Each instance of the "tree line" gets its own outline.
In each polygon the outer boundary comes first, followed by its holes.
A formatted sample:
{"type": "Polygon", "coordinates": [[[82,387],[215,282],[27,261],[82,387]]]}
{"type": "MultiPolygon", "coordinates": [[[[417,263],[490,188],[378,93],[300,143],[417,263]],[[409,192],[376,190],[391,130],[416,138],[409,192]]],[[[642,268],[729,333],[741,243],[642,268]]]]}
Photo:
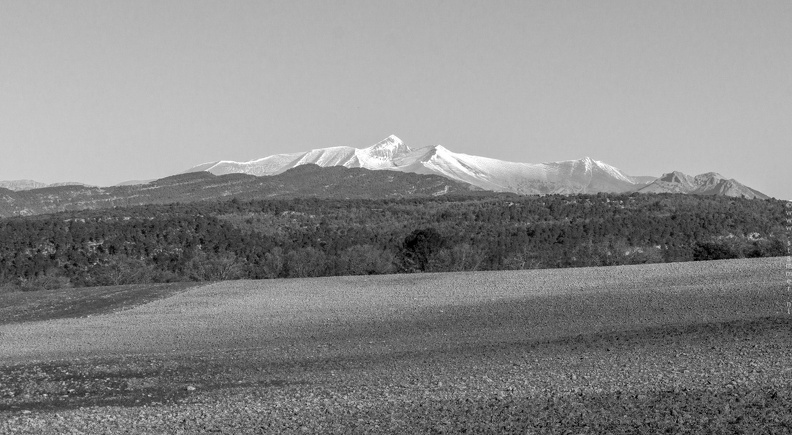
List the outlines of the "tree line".
{"type": "Polygon", "coordinates": [[[0,219],[0,286],[6,289],[33,289],[159,282],[278,278],[369,274],[598,266],[785,255],[782,201],[670,194],[648,195],[635,193],[528,197],[507,194],[484,197],[445,197],[414,199],[354,200],[314,199],[232,201],[142,206],[0,219]]]}

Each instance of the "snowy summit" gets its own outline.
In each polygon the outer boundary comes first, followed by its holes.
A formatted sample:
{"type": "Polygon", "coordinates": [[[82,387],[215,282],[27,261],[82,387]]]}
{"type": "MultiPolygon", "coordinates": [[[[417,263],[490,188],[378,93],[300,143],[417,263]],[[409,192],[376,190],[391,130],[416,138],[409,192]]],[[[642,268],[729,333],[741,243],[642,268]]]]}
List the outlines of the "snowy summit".
{"type": "Polygon", "coordinates": [[[205,163],[191,168],[184,172],[206,171],[218,175],[233,173],[243,173],[259,176],[279,174],[294,167],[306,164],[315,164],[322,167],[337,166],[441,175],[450,179],[467,183],[486,190],[524,194],[568,194],[609,192],[616,193],[637,191],[652,192],[674,192],[716,194],[732,196],[766,197],[760,193],[719,176],[723,183],[716,188],[711,184],[714,179],[707,174],[695,177],[682,174],[660,180],[655,177],[631,176],[608,164],[587,157],[577,160],[542,163],[526,163],[512,162],[454,152],[440,145],[425,147],[413,150],[394,134],[373,145],[365,148],[343,146],[315,149],[303,152],[274,155],[246,162],[222,161],[205,163]],[[691,189],[691,184],[707,184],[709,189],[691,189]]]}

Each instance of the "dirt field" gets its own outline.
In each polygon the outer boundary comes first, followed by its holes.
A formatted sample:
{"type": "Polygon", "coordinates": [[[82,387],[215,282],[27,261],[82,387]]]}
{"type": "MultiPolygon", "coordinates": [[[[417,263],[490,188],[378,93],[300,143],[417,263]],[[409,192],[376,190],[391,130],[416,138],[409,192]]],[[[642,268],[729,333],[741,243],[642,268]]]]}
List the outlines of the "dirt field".
{"type": "Polygon", "coordinates": [[[0,310],[17,320],[0,325],[0,433],[284,433],[463,433],[702,433],[792,433],[792,316],[787,315],[782,258],[601,268],[226,282],[162,293],[163,297],[136,307],[119,311],[79,312],[79,317],[54,318],[26,317],[24,304],[12,304],[0,310]]]}

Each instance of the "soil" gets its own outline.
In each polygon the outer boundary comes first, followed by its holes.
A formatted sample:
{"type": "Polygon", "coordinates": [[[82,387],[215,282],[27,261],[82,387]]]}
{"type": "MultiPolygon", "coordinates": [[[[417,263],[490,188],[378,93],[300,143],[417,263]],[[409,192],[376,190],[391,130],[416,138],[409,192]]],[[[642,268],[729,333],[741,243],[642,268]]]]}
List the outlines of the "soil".
{"type": "Polygon", "coordinates": [[[141,284],[100,287],[92,287],[31,291],[0,292],[0,325],[33,321],[81,317],[109,313],[131,308],[159,299],[165,298],[201,284],[193,282],[183,283],[141,284]]]}
{"type": "Polygon", "coordinates": [[[0,433],[648,433],[792,433],[792,317],[787,314],[780,259],[758,259],[589,269],[228,282],[192,289],[127,310],[77,318],[18,322],[0,325],[0,433]]]}

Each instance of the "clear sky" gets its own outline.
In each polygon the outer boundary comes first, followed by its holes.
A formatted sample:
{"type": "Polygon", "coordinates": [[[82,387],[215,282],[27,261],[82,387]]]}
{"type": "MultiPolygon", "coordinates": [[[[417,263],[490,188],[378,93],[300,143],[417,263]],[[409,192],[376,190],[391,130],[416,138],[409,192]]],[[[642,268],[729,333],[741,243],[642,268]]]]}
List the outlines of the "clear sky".
{"type": "Polygon", "coordinates": [[[342,145],[366,147],[394,133],[413,148],[441,144],[454,151],[513,161],[536,163],[592,157],[635,175],[656,175],[676,169],[693,175],[714,170],[777,198],[792,198],[792,1],[637,1],[493,1],[373,1],[333,1],[0,0],[0,180],[31,179],[45,182],[78,181],[99,185],[167,176],[204,162],[222,159],[244,161],[279,153],[342,145]]]}

